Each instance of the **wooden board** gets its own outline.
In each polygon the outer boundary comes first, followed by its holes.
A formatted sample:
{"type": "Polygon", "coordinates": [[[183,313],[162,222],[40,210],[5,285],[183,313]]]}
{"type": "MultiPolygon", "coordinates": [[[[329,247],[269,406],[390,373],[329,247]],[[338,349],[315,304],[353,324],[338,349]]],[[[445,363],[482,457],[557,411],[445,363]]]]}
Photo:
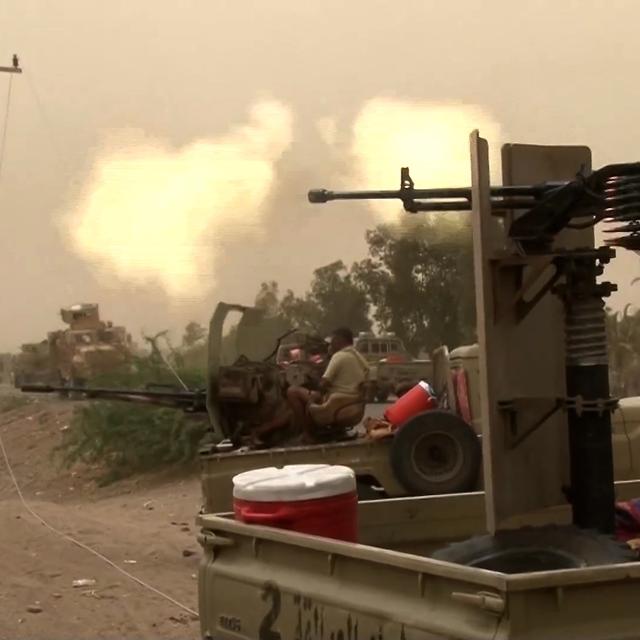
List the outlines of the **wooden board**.
{"type": "MultiPolygon", "coordinates": [[[[566,396],[564,353],[564,310],[561,302],[553,293],[547,293],[523,321],[517,322],[514,313],[505,313],[505,302],[517,291],[514,275],[497,269],[498,261],[514,251],[507,238],[502,221],[491,214],[489,198],[489,171],[487,143],[475,131],[471,136],[474,253],[478,336],[480,348],[480,381],[483,434],[483,455],[487,526],[489,532],[496,532],[508,518],[547,507],[566,504],[562,489],[569,481],[569,464],[566,414],[558,411],[515,448],[509,447],[508,421],[498,407],[498,402],[517,398],[553,398],[566,396]]],[[[571,179],[582,168],[591,170],[591,155],[588,147],[533,146],[508,144],[502,148],[503,184],[530,184],[571,179]]],[[[594,246],[593,229],[583,231],[567,231],[558,236],[557,247],[594,246]]],[[[519,410],[517,423],[521,426],[532,424],[542,413],[538,406],[519,410]]]]}

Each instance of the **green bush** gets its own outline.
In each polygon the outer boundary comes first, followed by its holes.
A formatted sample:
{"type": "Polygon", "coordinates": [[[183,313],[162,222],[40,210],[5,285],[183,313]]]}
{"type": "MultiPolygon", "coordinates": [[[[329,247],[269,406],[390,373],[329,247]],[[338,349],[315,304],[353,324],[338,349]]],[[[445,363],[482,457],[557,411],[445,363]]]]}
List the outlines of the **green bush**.
{"type": "MultiPolygon", "coordinates": [[[[162,407],[142,406],[127,402],[95,400],[84,406],[76,406],[70,425],[55,453],[61,457],[63,465],[70,466],[80,461],[100,468],[99,483],[104,484],[135,474],[169,467],[185,466],[193,462],[207,427],[206,415],[188,417],[181,411],[162,407]]],[[[179,382],[163,363],[156,362],[150,357],[136,357],[133,371],[117,371],[91,380],[90,387],[140,389],[149,384],[168,384],[181,389],[179,382]]],[[[205,369],[200,362],[173,362],[172,364],[183,382],[191,389],[202,388],[206,378],[205,369]]]]}
{"type": "Polygon", "coordinates": [[[171,409],[143,407],[126,403],[97,401],[75,409],[69,430],[64,433],[62,442],[56,450],[62,454],[62,462],[67,466],[80,462],[99,466],[101,473],[99,480],[104,484],[138,473],[161,469],[166,467],[187,465],[193,461],[197,453],[198,446],[207,429],[206,419],[186,418],[182,412],[171,409]]]}

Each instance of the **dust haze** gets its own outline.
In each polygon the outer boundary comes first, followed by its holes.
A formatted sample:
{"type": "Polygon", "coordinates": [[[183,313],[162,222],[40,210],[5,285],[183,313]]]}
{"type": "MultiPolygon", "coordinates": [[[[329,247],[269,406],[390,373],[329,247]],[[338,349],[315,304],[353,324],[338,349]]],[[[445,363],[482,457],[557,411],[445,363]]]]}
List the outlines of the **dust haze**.
{"type": "MultiPolygon", "coordinates": [[[[470,183],[467,150],[468,131],[477,127],[493,147],[492,173],[499,178],[498,147],[503,142],[587,144],[593,149],[594,165],[638,159],[640,132],[634,118],[640,87],[632,82],[640,48],[633,29],[640,16],[640,4],[630,1],[530,2],[517,7],[505,0],[476,3],[408,0],[401,9],[387,2],[363,0],[298,3],[288,0],[235,2],[85,2],[70,0],[54,5],[25,0],[0,5],[0,64],[6,64],[14,51],[20,53],[25,73],[12,79],[13,95],[0,189],[3,290],[0,349],[13,349],[59,325],[58,308],[79,301],[100,302],[103,316],[134,330],[178,329],[191,319],[205,322],[218,299],[250,303],[262,280],[273,279],[302,293],[315,267],[337,259],[349,262],[365,254],[364,229],[400,215],[397,205],[336,204],[314,207],[305,201],[308,188],[397,188],[400,166],[409,165],[417,185],[459,186],[470,183]]],[[[637,300],[640,287],[630,284],[640,273],[640,259],[621,251],[608,273],[621,289],[612,303],[616,308],[637,300]]],[[[0,76],[0,116],[4,116],[7,77],[0,76]]]]}
{"type": "Polygon", "coordinates": [[[91,265],[100,283],[108,286],[114,282],[158,285],[173,301],[200,300],[210,293],[224,273],[210,273],[212,263],[224,250],[222,240],[242,239],[248,244],[265,233],[265,202],[275,180],[275,162],[291,144],[292,123],[290,111],[276,102],[259,102],[251,108],[248,122],[216,140],[198,140],[181,149],[171,149],[158,140],[147,140],[133,132],[123,132],[99,153],[81,196],[61,220],[61,232],[73,251],[91,265]]]}

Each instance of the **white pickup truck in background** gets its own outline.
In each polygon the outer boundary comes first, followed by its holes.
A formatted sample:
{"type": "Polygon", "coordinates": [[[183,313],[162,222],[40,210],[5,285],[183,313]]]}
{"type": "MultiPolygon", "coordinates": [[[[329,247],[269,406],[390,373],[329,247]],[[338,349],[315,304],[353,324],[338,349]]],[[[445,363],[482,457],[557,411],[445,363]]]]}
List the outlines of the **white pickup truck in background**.
{"type": "Polygon", "coordinates": [[[405,347],[402,341],[393,333],[382,334],[377,336],[372,333],[360,332],[355,341],[355,348],[368,360],[370,367],[370,381],[368,397],[369,402],[377,401],[384,402],[392,395],[399,395],[422,380],[431,382],[433,375],[433,367],[431,359],[414,359],[405,347]]]}

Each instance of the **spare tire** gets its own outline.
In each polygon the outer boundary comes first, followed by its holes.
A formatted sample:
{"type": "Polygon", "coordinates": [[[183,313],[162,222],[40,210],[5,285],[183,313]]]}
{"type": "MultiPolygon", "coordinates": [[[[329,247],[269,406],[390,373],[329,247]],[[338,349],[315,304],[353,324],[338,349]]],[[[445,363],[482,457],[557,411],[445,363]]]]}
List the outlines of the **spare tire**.
{"type": "Polygon", "coordinates": [[[395,476],[407,492],[416,495],[445,494],[476,490],[481,460],[481,447],[477,436],[471,427],[459,417],[449,412],[438,410],[430,410],[412,417],[395,433],[390,452],[390,463],[395,476]]]}
{"type": "Polygon", "coordinates": [[[541,527],[528,527],[520,529],[499,531],[495,536],[488,535],[478,536],[463,542],[455,543],[433,553],[431,558],[462,565],[509,574],[589,567],[623,563],[637,561],[636,556],[626,544],[618,542],[612,537],[594,531],[580,529],[574,526],[563,526],[552,525],[541,527]]]}

